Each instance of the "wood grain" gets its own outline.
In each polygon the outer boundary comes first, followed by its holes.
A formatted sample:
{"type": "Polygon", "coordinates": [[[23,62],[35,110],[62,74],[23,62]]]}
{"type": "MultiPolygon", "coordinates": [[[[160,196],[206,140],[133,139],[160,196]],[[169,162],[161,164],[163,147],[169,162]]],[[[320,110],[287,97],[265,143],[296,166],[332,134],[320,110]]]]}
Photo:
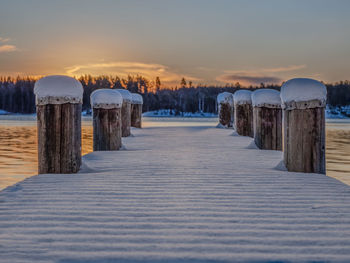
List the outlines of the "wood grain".
{"type": "Polygon", "coordinates": [[[75,173],[79,171],[81,164],[81,104],[75,104],[67,103],[65,104],[57,104],[37,105],[38,151],[38,170],[39,174],[46,173],[75,173]]]}
{"type": "Polygon", "coordinates": [[[253,124],[253,112],[252,105],[250,104],[235,104],[235,108],[234,110],[235,116],[234,118],[235,122],[235,126],[236,132],[240,135],[245,136],[254,137],[253,124]]]}
{"type": "Polygon", "coordinates": [[[93,111],[93,151],[108,151],[119,150],[122,144],[121,137],[121,108],[116,108],[110,109],[94,108],[93,111]]]}
{"type": "Polygon", "coordinates": [[[282,151],[282,109],[277,108],[259,107],[253,107],[253,118],[254,136],[254,140],[257,147],[261,149],[272,150],[277,150],[282,151]]]}

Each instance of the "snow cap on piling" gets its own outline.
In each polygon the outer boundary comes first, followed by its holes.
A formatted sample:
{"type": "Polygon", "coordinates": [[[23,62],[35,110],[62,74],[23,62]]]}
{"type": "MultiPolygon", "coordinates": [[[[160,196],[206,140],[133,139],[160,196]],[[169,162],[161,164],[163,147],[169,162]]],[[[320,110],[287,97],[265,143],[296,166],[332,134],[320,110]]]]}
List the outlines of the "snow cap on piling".
{"type": "Polygon", "coordinates": [[[36,104],[39,105],[54,104],[77,103],[82,103],[83,93],[83,88],[80,82],[72,77],[60,75],[52,75],[41,78],[36,82],[34,88],[34,93],[36,96],[36,104]]]}
{"type": "Polygon", "coordinates": [[[276,108],[281,108],[281,103],[280,92],[276,90],[272,89],[259,89],[255,91],[251,94],[252,102],[253,107],[257,107],[276,108]]]}
{"type": "Polygon", "coordinates": [[[252,103],[251,98],[251,94],[253,93],[249,90],[239,90],[234,93],[234,104],[240,105],[243,104],[250,104],[252,103]]]}
{"type": "Polygon", "coordinates": [[[143,98],[140,94],[136,93],[131,93],[132,99],[132,104],[143,104],[143,98]]]}
{"type": "Polygon", "coordinates": [[[123,98],[123,102],[127,102],[132,103],[132,96],[130,92],[128,90],[124,89],[114,89],[119,92],[121,93],[119,94],[121,94],[123,98]]]}
{"type": "Polygon", "coordinates": [[[217,103],[219,104],[223,103],[227,103],[231,105],[232,107],[233,103],[233,94],[229,92],[221,92],[223,93],[219,93],[217,97],[217,103]]]}
{"type": "Polygon", "coordinates": [[[120,108],[122,107],[123,99],[122,95],[117,91],[112,89],[98,89],[91,93],[90,100],[92,108],[100,108],[107,109],[120,108]]]}
{"type": "Polygon", "coordinates": [[[301,109],[322,107],[326,107],[327,90],[324,84],[318,81],[313,79],[303,78],[294,78],[284,83],[281,88],[281,92],[282,108],[291,110],[294,109],[301,109]]]}

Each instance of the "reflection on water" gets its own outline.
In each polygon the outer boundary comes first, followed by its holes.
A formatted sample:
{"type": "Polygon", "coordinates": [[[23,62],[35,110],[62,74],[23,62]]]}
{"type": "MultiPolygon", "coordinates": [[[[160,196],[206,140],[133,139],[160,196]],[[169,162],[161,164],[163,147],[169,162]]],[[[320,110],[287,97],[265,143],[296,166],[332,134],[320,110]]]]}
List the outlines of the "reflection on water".
{"type": "MultiPolygon", "coordinates": [[[[35,121],[27,122],[17,121],[7,122],[4,124],[1,120],[0,125],[0,190],[6,187],[33,175],[37,174],[37,142],[36,123],[35,121]]],[[[82,129],[82,154],[92,152],[92,127],[83,124],[82,129]]]]}
{"type": "MultiPolygon", "coordinates": [[[[35,117],[31,116],[29,118],[23,117],[6,117],[2,117],[0,121],[0,190],[21,180],[37,173],[37,143],[36,124],[35,117]]],[[[327,174],[350,185],[350,120],[338,120],[327,123],[327,140],[326,144],[327,174]]],[[[151,127],[178,126],[214,126],[217,120],[212,118],[205,119],[173,118],[144,118],[144,127],[151,127]]],[[[92,134],[91,119],[84,118],[82,124],[82,153],[85,154],[92,151],[92,134]]]]}
{"type": "Polygon", "coordinates": [[[338,121],[327,122],[326,151],[327,175],[328,175],[337,179],[349,185],[350,185],[350,121],[338,121]]]}

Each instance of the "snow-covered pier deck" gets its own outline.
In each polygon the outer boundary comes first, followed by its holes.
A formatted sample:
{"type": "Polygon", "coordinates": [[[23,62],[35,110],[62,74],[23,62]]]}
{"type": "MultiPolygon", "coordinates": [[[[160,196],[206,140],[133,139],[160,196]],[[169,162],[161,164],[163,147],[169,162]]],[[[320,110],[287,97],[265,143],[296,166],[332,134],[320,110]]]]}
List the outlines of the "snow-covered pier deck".
{"type": "Polygon", "coordinates": [[[282,152],[257,150],[249,146],[253,139],[247,137],[231,136],[232,130],[203,127],[158,127],[132,131],[135,136],[123,140],[127,150],[111,152],[94,152],[84,157],[84,166],[80,173],[63,175],[42,174],[28,179],[0,192],[0,262],[184,262],[283,261],[302,262],[313,261],[350,262],[350,187],[325,175],[294,173],[274,169],[282,159],[282,152]]]}

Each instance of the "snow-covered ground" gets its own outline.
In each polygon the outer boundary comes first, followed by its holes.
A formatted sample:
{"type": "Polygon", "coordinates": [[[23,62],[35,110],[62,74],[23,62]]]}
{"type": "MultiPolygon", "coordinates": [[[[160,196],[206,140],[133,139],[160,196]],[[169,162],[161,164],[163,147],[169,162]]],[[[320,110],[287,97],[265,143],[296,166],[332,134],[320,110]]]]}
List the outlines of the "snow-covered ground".
{"type": "Polygon", "coordinates": [[[127,150],[112,152],[95,152],[84,156],[84,165],[81,173],[65,175],[46,174],[32,177],[0,192],[0,262],[194,262],[306,262],[350,262],[350,187],[332,178],[318,174],[289,173],[275,168],[282,158],[282,152],[258,150],[251,146],[252,138],[232,136],[232,129],[217,129],[207,126],[189,126],[184,127],[153,127],[132,131],[134,137],[122,139],[127,150]]]}
{"type": "Polygon", "coordinates": [[[0,108],[0,115],[6,115],[10,114],[10,113],[4,110],[1,110],[0,108]]]}
{"type": "MultiPolygon", "coordinates": [[[[188,112],[180,113],[176,114],[175,110],[163,109],[164,110],[151,111],[143,113],[144,118],[145,117],[204,117],[206,118],[217,117],[217,114],[211,113],[199,113],[201,112],[194,113],[188,112]]],[[[331,119],[339,118],[340,119],[345,119],[350,118],[350,105],[346,105],[348,106],[336,107],[328,107],[327,105],[326,112],[326,118],[331,119]]],[[[0,115],[22,115],[8,112],[3,110],[0,110],[0,115]]],[[[91,116],[91,110],[87,111],[83,111],[81,116],[91,116]]],[[[33,114],[28,114],[31,115],[33,114]]]]}
{"type": "Polygon", "coordinates": [[[331,107],[327,106],[326,109],[326,118],[331,119],[346,119],[350,118],[350,105],[346,105],[348,106],[335,107],[331,107]]]}
{"type": "Polygon", "coordinates": [[[217,117],[217,114],[212,113],[198,112],[194,113],[188,112],[178,112],[178,114],[175,110],[167,109],[163,109],[161,110],[151,111],[143,113],[143,117],[203,117],[207,118],[212,117],[217,117]]]}

